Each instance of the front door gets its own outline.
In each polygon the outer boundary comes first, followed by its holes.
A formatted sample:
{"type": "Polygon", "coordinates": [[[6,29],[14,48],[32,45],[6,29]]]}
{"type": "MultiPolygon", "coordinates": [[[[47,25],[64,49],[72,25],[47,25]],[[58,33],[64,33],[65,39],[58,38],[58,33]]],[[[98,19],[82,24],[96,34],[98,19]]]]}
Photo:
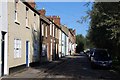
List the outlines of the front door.
{"type": "Polygon", "coordinates": [[[1,69],[1,73],[2,71],[1,76],[5,75],[4,74],[4,54],[5,50],[4,52],[5,48],[4,50],[5,46],[5,36],[6,32],[2,32],[2,33],[1,46],[1,54],[2,52],[1,57],[1,64],[2,62],[1,69]]]}
{"type": "Polygon", "coordinates": [[[26,41],[26,66],[29,67],[29,41],[26,41]]]}

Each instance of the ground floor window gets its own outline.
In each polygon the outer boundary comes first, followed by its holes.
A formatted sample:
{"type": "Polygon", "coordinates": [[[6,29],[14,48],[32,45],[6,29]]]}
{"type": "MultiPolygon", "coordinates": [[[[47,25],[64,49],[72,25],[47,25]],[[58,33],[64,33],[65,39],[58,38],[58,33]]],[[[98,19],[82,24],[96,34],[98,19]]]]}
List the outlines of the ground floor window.
{"type": "Polygon", "coordinates": [[[14,58],[21,58],[21,39],[14,39],[14,58]]]}

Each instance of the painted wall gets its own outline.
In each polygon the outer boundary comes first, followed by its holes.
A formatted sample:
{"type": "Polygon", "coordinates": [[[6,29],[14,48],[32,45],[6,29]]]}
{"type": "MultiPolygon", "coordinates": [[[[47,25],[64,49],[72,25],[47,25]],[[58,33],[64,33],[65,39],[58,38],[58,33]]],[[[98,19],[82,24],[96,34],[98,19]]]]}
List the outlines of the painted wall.
{"type": "MultiPolygon", "coordinates": [[[[36,13],[36,25],[34,28],[34,13],[30,8],[28,11],[28,26],[26,26],[26,5],[24,4],[20,1],[19,0],[18,11],[17,9],[18,15],[18,23],[15,22],[15,4],[13,2],[9,2],[8,5],[8,21],[9,33],[9,37],[8,41],[9,39],[8,43],[9,41],[8,48],[9,48],[8,51],[9,51],[8,54],[8,59],[9,63],[8,61],[9,68],[10,68],[21,65],[26,64],[26,41],[29,41],[30,43],[30,48],[29,61],[30,63],[35,62],[37,61],[39,56],[38,56],[34,54],[35,50],[34,52],[35,48],[34,50],[35,45],[37,47],[40,47],[37,45],[36,44],[39,42],[35,43],[35,40],[37,40],[36,36],[37,38],[39,35],[40,30],[39,27],[39,17],[36,13]],[[14,39],[21,39],[21,57],[17,58],[14,57],[14,39]]],[[[37,54],[39,54],[38,52],[37,54]]]]}
{"type": "Polygon", "coordinates": [[[62,34],[61,30],[59,30],[59,56],[61,59],[62,53],[61,55],[62,51],[62,36],[61,38],[62,34]]]}
{"type": "Polygon", "coordinates": [[[1,35],[2,30],[4,32],[6,32],[4,42],[5,43],[4,46],[4,61],[5,62],[1,61],[2,55],[1,57],[2,52],[1,54],[2,50],[1,52],[2,45],[0,45],[0,75],[1,77],[2,71],[1,73],[1,69],[2,65],[1,67],[2,63],[4,63],[4,70],[3,75],[7,75],[8,73],[8,64],[7,66],[8,61],[7,57],[8,53],[8,32],[7,34],[8,30],[8,21],[6,20],[8,20],[7,16],[8,18],[7,14],[8,16],[7,9],[7,0],[4,0],[4,3],[3,0],[0,0],[0,44],[2,43],[1,38],[2,40],[2,33],[1,35]]]}
{"type": "Polygon", "coordinates": [[[65,35],[63,31],[62,33],[62,56],[65,56],[65,51],[66,53],[65,48],[65,35]]]}
{"type": "Polygon", "coordinates": [[[66,55],[69,55],[69,38],[70,37],[66,36],[66,55]]]}

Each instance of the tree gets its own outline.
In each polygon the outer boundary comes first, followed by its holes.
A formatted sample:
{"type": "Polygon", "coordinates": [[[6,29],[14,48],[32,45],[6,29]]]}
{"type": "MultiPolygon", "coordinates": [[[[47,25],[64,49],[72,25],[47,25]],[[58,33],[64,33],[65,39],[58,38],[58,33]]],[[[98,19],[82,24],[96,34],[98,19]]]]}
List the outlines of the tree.
{"type": "Polygon", "coordinates": [[[84,50],[84,48],[85,40],[83,36],[80,34],[78,35],[76,35],[76,41],[77,45],[76,50],[77,53],[81,53],[79,52],[84,50]]]}
{"type": "Polygon", "coordinates": [[[112,55],[116,56],[120,56],[119,51],[120,53],[120,9],[119,11],[120,7],[120,3],[116,2],[111,2],[113,3],[108,2],[104,3],[105,2],[97,2],[95,3],[94,3],[91,11],[89,11],[89,16],[91,20],[90,22],[89,35],[88,34],[89,39],[96,47],[105,48],[107,48],[112,54],[114,51],[114,54],[112,55]]]}

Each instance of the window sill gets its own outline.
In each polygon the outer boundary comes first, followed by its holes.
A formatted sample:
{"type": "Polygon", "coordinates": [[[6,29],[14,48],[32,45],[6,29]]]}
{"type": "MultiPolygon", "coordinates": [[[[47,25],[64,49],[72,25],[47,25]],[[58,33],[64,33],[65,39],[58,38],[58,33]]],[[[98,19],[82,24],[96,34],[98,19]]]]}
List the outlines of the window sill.
{"type": "Polygon", "coordinates": [[[26,27],[27,29],[31,29],[30,28],[27,24],[26,27]]]}
{"type": "Polygon", "coordinates": [[[19,25],[20,25],[20,22],[17,20],[14,21],[14,22],[19,25]]]}
{"type": "Polygon", "coordinates": [[[37,30],[34,30],[34,32],[37,32],[37,30]]]}

